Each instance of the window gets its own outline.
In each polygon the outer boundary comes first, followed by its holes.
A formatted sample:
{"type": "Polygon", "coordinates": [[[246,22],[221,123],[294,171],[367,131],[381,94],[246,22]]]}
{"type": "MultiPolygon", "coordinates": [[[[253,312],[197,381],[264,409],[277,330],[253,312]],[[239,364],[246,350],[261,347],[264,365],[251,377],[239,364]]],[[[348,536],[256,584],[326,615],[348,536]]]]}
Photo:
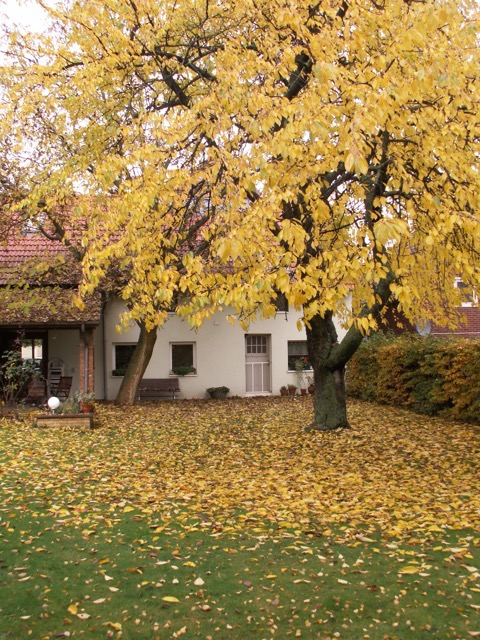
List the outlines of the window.
{"type": "Polygon", "coordinates": [[[249,355],[268,355],[268,335],[246,335],[246,353],[249,355]]]}
{"type": "Polygon", "coordinates": [[[178,375],[187,375],[196,373],[196,354],[195,343],[171,343],[170,347],[171,351],[171,372],[178,375]]]}
{"type": "Polygon", "coordinates": [[[21,345],[21,352],[22,358],[28,362],[33,362],[40,369],[42,364],[43,354],[43,340],[40,338],[35,338],[22,338],[21,345]]]}
{"type": "Polygon", "coordinates": [[[298,360],[301,363],[303,370],[311,370],[311,366],[309,362],[307,345],[307,341],[288,341],[288,371],[296,371],[296,364],[298,360]]]}
{"type": "Polygon", "coordinates": [[[462,307],[470,307],[478,303],[478,296],[475,290],[471,286],[464,282],[463,282],[461,278],[455,278],[455,288],[462,289],[462,307]]]}
{"type": "Polygon", "coordinates": [[[278,293],[276,297],[274,302],[276,309],[277,312],[288,312],[289,308],[288,302],[286,296],[282,293],[278,293]]]}
{"type": "Polygon", "coordinates": [[[131,359],[136,346],[136,344],[115,344],[114,347],[114,352],[115,362],[114,366],[113,375],[123,376],[131,359]]]}

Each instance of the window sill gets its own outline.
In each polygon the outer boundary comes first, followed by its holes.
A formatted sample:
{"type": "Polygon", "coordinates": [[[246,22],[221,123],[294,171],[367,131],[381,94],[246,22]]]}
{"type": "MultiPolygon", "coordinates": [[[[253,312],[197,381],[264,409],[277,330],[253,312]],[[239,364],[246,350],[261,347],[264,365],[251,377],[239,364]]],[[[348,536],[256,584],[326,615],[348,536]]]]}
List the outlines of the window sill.
{"type": "Polygon", "coordinates": [[[188,374],[182,375],[173,373],[169,373],[168,376],[168,377],[175,378],[190,378],[197,377],[198,375],[197,373],[193,374],[188,374]]]}

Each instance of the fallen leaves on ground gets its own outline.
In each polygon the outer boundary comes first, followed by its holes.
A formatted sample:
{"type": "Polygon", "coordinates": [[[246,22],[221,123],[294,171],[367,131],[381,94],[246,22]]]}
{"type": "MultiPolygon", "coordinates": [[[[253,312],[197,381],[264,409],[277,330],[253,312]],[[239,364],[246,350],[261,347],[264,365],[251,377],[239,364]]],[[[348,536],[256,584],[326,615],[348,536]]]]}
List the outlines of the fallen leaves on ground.
{"type": "Polygon", "coordinates": [[[389,408],[355,402],[350,407],[351,431],[306,433],[303,428],[311,417],[311,399],[260,398],[247,400],[162,402],[124,408],[109,405],[99,406],[96,431],[78,431],[65,428],[34,429],[29,421],[22,425],[3,422],[0,427],[2,442],[1,491],[3,508],[21,509],[23,504],[35,502],[65,525],[80,526],[85,537],[96,534],[96,511],[111,519],[121,512],[144,518],[157,533],[173,523],[190,530],[210,530],[212,535],[271,526],[292,532],[314,529],[327,535],[331,526],[343,525],[353,538],[375,531],[393,537],[420,535],[436,537],[449,528],[480,528],[480,495],[478,491],[480,435],[478,427],[454,424],[389,408]]]}
{"type": "Polygon", "coordinates": [[[123,409],[110,405],[99,406],[95,431],[63,428],[34,429],[29,418],[22,423],[0,420],[0,582],[4,595],[0,608],[0,630],[19,637],[70,637],[85,634],[93,638],[134,637],[143,640],[186,637],[208,639],[285,637],[407,639],[441,634],[444,640],[476,636],[480,589],[479,552],[480,501],[478,491],[480,433],[478,427],[458,425],[373,405],[351,403],[350,414],[353,429],[336,432],[304,432],[312,412],[311,398],[261,398],[248,400],[164,402],[123,409]]]}

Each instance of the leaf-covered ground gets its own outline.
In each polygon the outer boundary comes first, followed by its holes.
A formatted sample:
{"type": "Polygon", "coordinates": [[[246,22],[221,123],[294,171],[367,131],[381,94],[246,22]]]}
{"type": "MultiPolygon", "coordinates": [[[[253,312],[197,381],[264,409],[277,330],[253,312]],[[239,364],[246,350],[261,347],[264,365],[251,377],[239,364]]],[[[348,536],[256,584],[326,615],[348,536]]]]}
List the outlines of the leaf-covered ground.
{"type": "Polygon", "coordinates": [[[464,638],[480,636],[480,555],[479,428],[446,422],[388,408],[359,403],[350,404],[351,430],[334,433],[305,433],[312,411],[310,398],[262,398],[248,400],[164,402],[126,409],[98,406],[96,430],[35,429],[28,419],[21,423],[4,420],[0,424],[0,588],[11,595],[0,604],[0,638],[77,636],[139,638],[260,638],[302,636],[314,638],[464,638]]]}

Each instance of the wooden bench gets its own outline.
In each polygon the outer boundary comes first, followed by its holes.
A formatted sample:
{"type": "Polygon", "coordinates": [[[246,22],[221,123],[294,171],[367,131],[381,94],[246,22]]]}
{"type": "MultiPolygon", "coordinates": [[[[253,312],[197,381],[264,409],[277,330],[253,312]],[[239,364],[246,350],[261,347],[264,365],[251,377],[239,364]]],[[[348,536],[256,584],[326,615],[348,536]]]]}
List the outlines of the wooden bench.
{"type": "Polygon", "coordinates": [[[175,401],[176,397],[175,394],[180,391],[179,382],[177,376],[165,379],[145,378],[140,381],[137,391],[137,396],[139,400],[143,399],[156,398],[161,397],[166,393],[172,393],[172,397],[175,401]]]}

